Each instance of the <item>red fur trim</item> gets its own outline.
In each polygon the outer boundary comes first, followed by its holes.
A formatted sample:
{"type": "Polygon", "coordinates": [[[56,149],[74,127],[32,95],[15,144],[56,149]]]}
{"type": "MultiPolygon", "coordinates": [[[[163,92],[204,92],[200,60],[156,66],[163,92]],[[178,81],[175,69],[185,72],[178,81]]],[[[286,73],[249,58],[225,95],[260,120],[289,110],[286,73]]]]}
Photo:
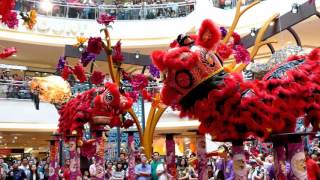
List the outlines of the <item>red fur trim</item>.
{"type": "Polygon", "coordinates": [[[320,59],[320,48],[315,48],[315,49],[311,51],[307,57],[308,57],[308,60],[315,60],[319,61],[320,59]]]}
{"type": "Polygon", "coordinates": [[[211,20],[207,19],[203,21],[201,26],[199,30],[199,34],[197,39],[196,44],[201,46],[207,49],[214,49],[221,38],[221,33],[219,29],[211,20]],[[205,39],[204,35],[206,35],[206,34],[210,37],[207,39],[205,39]],[[208,32],[210,34],[207,34],[208,32]]]}
{"type": "Polygon", "coordinates": [[[171,42],[169,47],[172,48],[178,47],[178,43],[175,39],[173,42],[171,42]]]}
{"type": "Polygon", "coordinates": [[[303,59],[304,56],[296,55],[291,55],[293,56],[289,56],[287,60],[288,62],[291,61],[302,59],[303,59]]]}
{"type": "Polygon", "coordinates": [[[165,52],[163,51],[154,51],[153,53],[152,51],[151,57],[153,64],[161,71],[165,70],[166,69],[166,65],[164,63],[164,58],[165,52]]]}
{"type": "Polygon", "coordinates": [[[167,55],[166,55],[163,63],[169,68],[172,69],[182,69],[186,68],[189,69],[193,67],[198,60],[198,57],[196,53],[189,51],[191,50],[187,47],[180,47],[182,48],[178,48],[174,49],[167,53],[167,55]]]}

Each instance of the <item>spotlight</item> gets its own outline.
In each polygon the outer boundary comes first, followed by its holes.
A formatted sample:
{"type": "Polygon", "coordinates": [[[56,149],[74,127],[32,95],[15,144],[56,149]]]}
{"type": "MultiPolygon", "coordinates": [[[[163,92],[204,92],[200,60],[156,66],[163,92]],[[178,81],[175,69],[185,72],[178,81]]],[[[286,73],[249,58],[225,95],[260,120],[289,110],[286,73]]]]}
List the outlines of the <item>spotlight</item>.
{"type": "Polygon", "coordinates": [[[16,136],[14,136],[15,141],[17,139],[19,138],[16,136]]]}
{"type": "Polygon", "coordinates": [[[40,6],[42,10],[44,10],[46,12],[52,11],[52,7],[53,7],[52,3],[48,0],[43,0],[45,1],[42,1],[40,6]]]}
{"type": "Polygon", "coordinates": [[[138,59],[140,58],[140,55],[138,51],[137,51],[135,55],[135,58],[138,59]]]}
{"type": "Polygon", "coordinates": [[[253,38],[256,34],[256,29],[254,28],[252,28],[250,34],[253,38]]]}
{"type": "Polygon", "coordinates": [[[292,8],[291,12],[294,14],[296,14],[298,11],[299,5],[297,3],[293,3],[295,4],[292,4],[292,8]]]}

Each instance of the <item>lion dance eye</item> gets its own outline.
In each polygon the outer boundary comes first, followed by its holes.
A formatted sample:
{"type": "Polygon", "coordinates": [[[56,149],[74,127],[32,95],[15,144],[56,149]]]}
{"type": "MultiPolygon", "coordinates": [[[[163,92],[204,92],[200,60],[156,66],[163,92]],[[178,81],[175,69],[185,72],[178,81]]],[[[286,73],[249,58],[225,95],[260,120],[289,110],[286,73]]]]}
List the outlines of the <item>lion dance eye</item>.
{"type": "Polygon", "coordinates": [[[104,99],[106,103],[111,103],[113,100],[113,96],[110,91],[107,91],[105,94],[105,95],[104,99]]]}

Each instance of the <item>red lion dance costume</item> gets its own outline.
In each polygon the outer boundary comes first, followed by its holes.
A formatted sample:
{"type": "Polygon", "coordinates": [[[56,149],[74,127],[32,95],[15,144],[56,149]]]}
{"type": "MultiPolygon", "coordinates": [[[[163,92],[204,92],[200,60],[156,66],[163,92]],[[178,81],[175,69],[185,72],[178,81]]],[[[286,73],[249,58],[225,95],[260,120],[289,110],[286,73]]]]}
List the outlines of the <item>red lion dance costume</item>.
{"type": "Polygon", "coordinates": [[[186,116],[199,119],[201,123],[199,129],[200,133],[207,133],[211,134],[214,140],[224,141],[233,140],[243,140],[250,136],[258,137],[263,139],[268,138],[270,134],[289,132],[293,132],[296,124],[296,118],[304,116],[307,124],[311,122],[315,130],[319,129],[320,109],[320,70],[319,66],[320,58],[320,49],[315,49],[308,55],[291,57],[285,63],[280,65],[268,73],[263,80],[245,81],[241,74],[233,73],[228,73],[224,70],[222,62],[214,52],[221,38],[221,32],[211,20],[205,20],[202,24],[200,29],[198,35],[186,36],[179,36],[175,44],[171,44],[171,48],[167,51],[156,51],[152,53],[152,58],[153,62],[166,76],[161,94],[162,102],[180,111],[182,116],[186,116]]]}
{"type": "Polygon", "coordinates": [[[125,112],[131,107],[133,102],[132,99],[125,95],[122,95],[119,91],[119,87],[112,83],[106,83],[105,87],[95,88],[91,89],[80,94],[74,98],[64,105],[62,107],[60,111],[59,128],[59,132],[65,135],[70,135],[73,131],[77,131],[78,134],[81,138],[84,124],[89,122],[93,130],[96,125],[108,125],[111,127],[117,126],[121,127],[122,123],[119,116],[125,112]]]}

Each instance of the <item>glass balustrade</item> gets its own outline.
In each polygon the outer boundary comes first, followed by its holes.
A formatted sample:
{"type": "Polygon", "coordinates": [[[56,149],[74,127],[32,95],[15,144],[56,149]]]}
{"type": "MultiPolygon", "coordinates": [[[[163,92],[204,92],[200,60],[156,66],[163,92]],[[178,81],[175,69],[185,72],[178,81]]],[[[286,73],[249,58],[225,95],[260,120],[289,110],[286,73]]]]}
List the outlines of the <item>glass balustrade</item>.
{"type": "MultiPolygon", "coordinates": [[[[0,98],[4,98],[23,99],[31,99],[32,97],[28,81],[22,81],[4,80],[0,80],[0,98]]],[[[97,87],[95,85],[91,85],[88,83],[78,83],[77,82],[70,84],[72,85],[71,89],[73,97],[74,96],[75,96],[82,92],[86,91],[93,87],[97,87]]],[[[158,83],[154,82],[149,82],[148,88],[147,86],[146,89],[149,93],[155,93],[160,91],[160,86],[158,83]]],[[[132,87],[124,82],[123,89],[126,93],[132,91],[132,87]]]]}
{"type": "Polygon", "coordinates": [[[103,5],[105,4],[98,5],[94,5],[75,3],[52,2],[52,5],[48,6],[44,8],[41,1],[24,0],[22,1],[16,1],[16,5],[15,10],[25,12],[35,8],[40,15],[68,18],[87,19],[96,19],[100,13],[105,12],[117,17],[117,20],[136,20],[153,19],[170,18],[183,17],[188,15],[194,10],[195,2],[192,1],[188,2],[171,3],[163,4],[141,5],[103,5]]]}

